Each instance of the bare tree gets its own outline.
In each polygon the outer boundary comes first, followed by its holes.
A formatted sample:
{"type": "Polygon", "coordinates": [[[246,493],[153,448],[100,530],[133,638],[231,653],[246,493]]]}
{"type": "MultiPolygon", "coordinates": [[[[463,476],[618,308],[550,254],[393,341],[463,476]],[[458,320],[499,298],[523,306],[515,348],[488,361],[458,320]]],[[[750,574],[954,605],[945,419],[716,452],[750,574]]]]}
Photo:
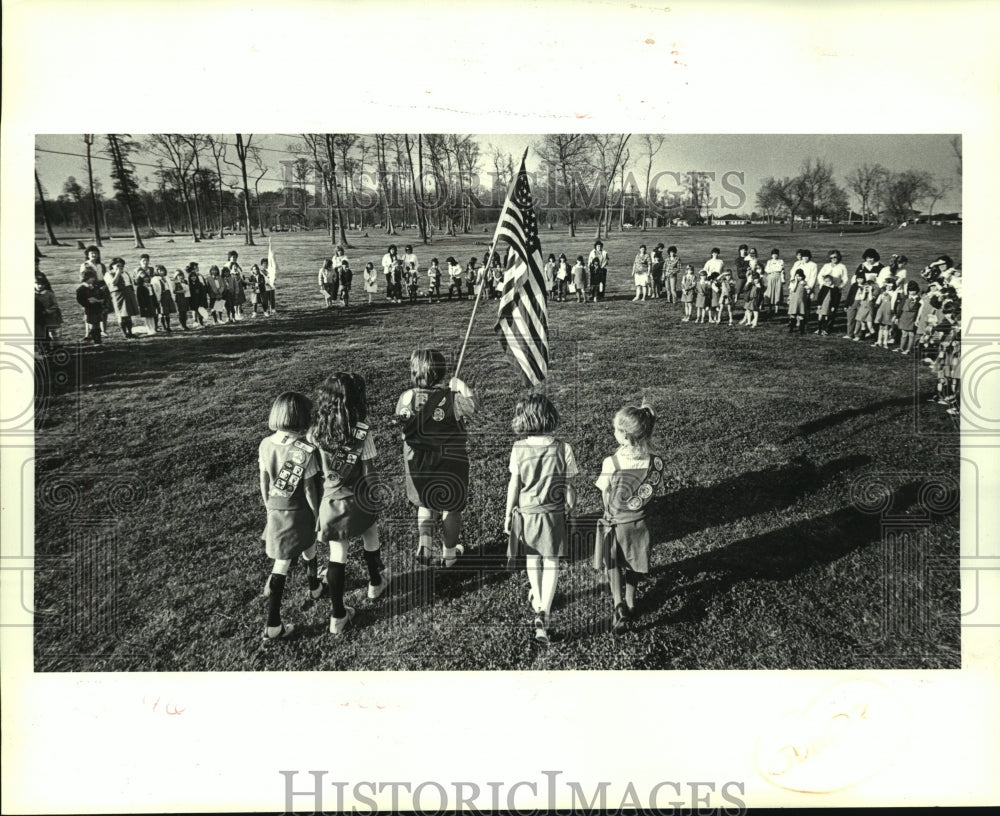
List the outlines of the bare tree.
{"type": "Polygon", "coordinates": [[[646,231],[648,204],[656,193],[650,189],[652,167],[656,155],[662,147],[665,139],[665,135],[658,135],[644,134],[641,138],[642,147],[645,149],[646,165],[646,180],[643,197],[642,226],[642,231],[646,231]]]}
{"type": "Polygon", "coordinates": [[[601,214],[596,227],[595,240],[602,239],[602,230],[606,230],[610,227],[611,189],[623,158],[630,134],[590,134],[589,139],[593,149],[591,153],[591,166],[598,175],[598,183],[602,189],[601,202],[601,214]]]}
{"type": "Polygon", "coordinates": [[[387,134],[375,134],[376,158],[376,170],[378,186],[384,205],[384,217],[385,231],[387,235],[395,235],[396,231],[393,225],[388,187],[388,164],[386,154],[387,134]]]}
{"type": "Polygon", "coordinates": [[[173,170],[173,177],[179,187],[194,242],[199,242],[198,228],[191,210],[189,176],[194,159],[193,155],[185,138],[178,134],[161,134],[150,136],[146,142],[146,149],[155,156],[160,157],[169,162],[173,170]]]}
{"type": "Polygon", "coordinates": [[[774,180],[774,189],[782,205],[788,212],[790,228],[790,232],[794,232],[796,215],[801,212],[809,194],[806,183],[801,175],[794,178],[784,177],[781,181],[774,180]]]}
{"type": "Polygon", "coordinates": [[[476,175],[478,163],[480,159],[480,148],[478,142],[470,135],[456,135],[452,137],[457,166],[459,187],[462,209],[462,233],[470,233],[472,224],[472,192],[473,180],[476,175]],[[465,185],[466,177],[469,184],[465,185]]]}
{"type": "MultiPolygon", "coordinates": [[[[439,214],[443,213],[445,220],[445,232],[452,237],[456,234],[454,201],[452,194],[454,187],[453,183],[454,175],[453,171],[452,154],[448,139],[444,136],[439,134],[428,134],[425,138],[434,179],[435,189],[435,195],[438,205],[434,211],[439,214]]],[[[436,224],[440,229],[440,219],[436,224]]]]}
{"type": "Polygon", "coordinates": [[[340,243],[347,247],[351,247],[346,236],[343,209],[338,186],[336,182],[336,155],[337,147],[336,136],[332,134],[324,134],[324,141],[328,163],[330,167],[330,184],[334,199],[334,205],[339,226],[340,243]]]}
{"type": "Polygon", "coordinates": [[[416,175],[412,154],[412,145],[408,134],[404,134],[404,140],[406,148],[408,162],[411,179],[411,185],[414,201],[419,231],[423,245],[428,243],[426,216],[424,210],[423,202],[421,193],[418,189],[418,185],[416,175]]]}
{"type": "Polygon", "coordinates": [[[862,223],[867,223],[870,212],[871,205],[875,202],[877,193],[884,182],[888,172],[882,165],[877,163],[872,165],[865,163],[853,171],[846,179],[848,188],[857,195],[861,203],[862,223]]]}
{"type": "Polygon", "coordinates": [[[918,214],[917,204],[926,198],[930,189],[933,185],[933,177],[926,171],[907,170],[891,174],[882,192],[884,208],[897,223],[918,214]]]}
{"type": "Polygon", "coordinates": [[[245,236],[244,243],[248,246],[255,246],[250,212],[250,200],[247,167],[248,150],[254,134],[247,134],[245,140],[243,134],[236,133],[235,138],[235,146],[239,163],[235,165],[227,159],[224,150],[221,159],[228,165],[239,169],[242,181],[243,203],[243,214],[245,225],[245,236]]]}
{"type": "MultiPolygon", "coordinates": [[[[344,196],[347,200],[346,205],[349,220],[354,224],[352,207],[353,197],[353,190],[352,179],[355,163],[350,154],[353,148],[360,138],[358,134],[335,134],[332,138],[340,159],[340,165],[343,178],[344,196]]],[[[343,206],[343,200],[338,200],[338,212],[343,206]]],[[[342,233],[342,240],[347,237],[342,233]]],[[[346,244],[346,239],[341,241],[346,244]]]]}
{"type": "MultiPolygon", "coordinates": [[[[568,229],[570,238],[576,236],[576,214],[578,177],[590,163],[590,154],[593,146],[586,134],[548,134],[534,148],[550,172],[557,172],[562,183],[561,193],[568,205],[568,229]]],[[[556,200],[560,199],[560,192],[557,187],[556,200]]]]}
{"type": "MultiPolygon", "coordinates": [[[[357,171],[359,180],[363,190],[366,171],[366,163],[368,155],[371,149],[371,145],[367,138],[360,137],[357,144],[358,158],[357,171]]],[[[356,201],[359,213],[359,227],[363,230],[365,226],[365,208],[360,201],[356,201]]]]}
{"type": "Polygon", "coordinates": [[[768,176],[762,183],[756,195],[756,206],[768,217],[770,222],[773,223],[774,217],[784,205],[784,182],[768,176]]]}
{"type": "Polygon", "coordinates": [[[94,138],[94,134],[84,134],[84,139],[86,146],[86,152],[88,173],[92,212],[95,246],[102,246],[99,223],[98,207],[92,168],[92,149],[94,138]]]}
{"type": "Polygon", "coordinates": [[[258,226],[260,234],[262,238],[266,235],[264,223],[259,184],[266,174],[267,170],[262,157],[261,152],[257,146],[247,148],[248,153],[254,162],[257,170],[257,175],[255,179],[254,187],[258,216],[258,226]]]}
{"type": "Polygon", "coordinates": [[[222,136],[217,137],[207,134],[204,138],[206,145],[209,149],[215,161],[218,183],[219,238],[225,238],[225,221],[224,200],[222,182],[223,176],[221,168],[221,163],[225,162],[227,143],[222,136]]]}
{"type": "Polygon", "coordinates": [[[706,172],[696,171],[691,171],[685,174],[686,190],[691,208],[695,211],[696,219],[700,222],[703,218],[702,214],[703,208],[707,213],[710,190],[710,178],[706,172]]]}
{"type": "MultiPolygon", "coordinates": [[[[630,150],[625,150],[620,164],[619,171],[619,231],[624,231],[625,217],[625,206],[627,198],[626,180],[625,176],[631,156],[630,150]]],[[[633,178],[630,173],[629,178],[633,178]]]]}
{"type": "Polygon", "coordinates": [[[809,216],[811,225],[815,227],[817,223],[817,219],[821,212],[821,203],[831,194],[831,188],[834,184],[832,166],[819,158],[813,159],[807,158],[803,164],[798,178],[802,195],[802,203],[805,214],[809,216]]]}
{"type": "Polygon", "coordinates": [[[36,169],[35,172],[35,179],[45,227],[47,235],[46,246],[62,246],[55,236],[49,216],[42,186],[36,169]]]}
{"type": "Polygon", "coordinates": [[[336,220],[334,208],[334,201],[333,188],[336,184],[335,173],[336,165],[322,158],[326,151],[326,137],[321,134],[302,134],[305,144],[312,155],[316,173],[321,178],[326,195],[328,218],[328,232],[332,245],[336,245],[336,220]]]}
{"type": "Polygon", "coordinates": [[[197,222],[198,238],[205,239],[204,217],[198,192],[198,186],[195,180],[201,175],[200,156],[204,137],[198,134],[185,134],[178,136],[187,146],[192,158],[194,166],[191,187],[195,208],[195,215],[197,222]]]}
{"type": "Polygon", "coordinates": [[[126,135],[108,134],[106,138],[108,147],[108,151],[113,163],[111,175],[117,192],[122,199],[128,214],[134,237],[134,248],[144,248],[134,212],[133,203],[133,198],[138,192],[138,186],[134,176],[134,167],[129,159],[129,154],[137,146],[126,135]]]}
{"type": "Polygon", "coordinates": [[[951,183],[943,180],[941,182],[931,178],[928,183],[924,197],[930,204],[928,215],[928,224],[930,224],[934,208],[937,202],[946,196],[952,189],[951,183]]]}

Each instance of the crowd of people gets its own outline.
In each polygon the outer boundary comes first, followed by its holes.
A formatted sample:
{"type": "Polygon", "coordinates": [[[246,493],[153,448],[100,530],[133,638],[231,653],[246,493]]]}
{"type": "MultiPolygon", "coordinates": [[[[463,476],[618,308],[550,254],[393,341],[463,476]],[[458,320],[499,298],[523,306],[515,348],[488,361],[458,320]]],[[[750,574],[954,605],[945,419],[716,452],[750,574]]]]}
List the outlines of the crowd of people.
{"type": "MultiPolygon", "coordinates": [[[[806,248],[796,250],[794,261],[787,269],[779,248],[773,248],[764,262],[755,248],[741,243],[733,265],[727,266],[717,246],[698,270],[695,263],[682,265],[676,246],[665,247],[660,242],[651,253],[641,245],[630,270],[636,292],[633,301],[659,299],[681,304],[684,313],[680,321],[734,326],[734,310],[743,312],[739,325],[756,328],[761,320],[786,319],[788,332],[802,335],[811,329],[813,335],[828,336],[843,330],[842,338],[907,355],[919,353],[939,376],[937,400],[954,416],[959,414],[960,385],[962,272],[949,255],[940,255],[916,276],[908,271],[908,257],[894,253],[888,264],[883,264],[878,250],[867,248],[853,274],[849,273],[840,250],[832,249],[821,268],[806,248]]],[[[596,297],[593,283],[586,278],[588,268],[579,256],[573,273],[584,277],[575,283],[578,294],[582,285],[596,297]]],[[[551,300],[561,300],[560,269],[550,293],[551,300]]],[[[595,253],[604,251],[599,241],[595,243],[595,253]]]]}
{"type": "MultiPolygon", "coordinates": [[[[172,333],[174,316],[181,331],[263,316],[268,317],[276,312],[273,280],[268,274],[268,260],[264,258],[245,272],[239,262],[237,250],[230,251],[225,265],[212,265],[206,276],[195,261],[171,274],[163,264],[152,265],[149,254],[140,254],[138,266],[130,273],[123,258],[115,257],[105,266],[99,247],[86,247],[75,299],[83,311],[85,331],[82,341],[100,349],[109,334],[109,318],[113,315],[123,340],[132,340],[159,332],[172,333]],[[144,334],[135,334],[136,325],[144,326],[144,334]]],[[[64,319],[46,275],[40,269],[36,258],[35,273],[36,310],[36,333],[45,351],[62,343],[64,319]]]]}
{"type": "MultiPolygon", "coordinates": [[[[799,249],[787,270],[778,247],[762,262],[755,248],[742,244],[731,267],[716,247],[702,264],[683,264],[677,247],[658,244],[651,253],[641,246],[630,268],[635,301],[657,300],[682,306],[681,322],[733,325],[742,305],[742,326],[757,327],[760,320],[786,320],[789,333],[841,337],[905,355],[920,353],[938,374],[937,400],[953,415],[959,414],[962,274],[949,256],[941,255],[914,276],[904,255],[895,255],[884,265],[877,250],[867,248],[852,275],[835,249],[820,268],[808,249],[799,249]]],[[[368,599],[377,602],[392,581],[378,536],[378,477],[374,471],[375,449],[363,378],[339,372],[320,388],[314,400],[288,391],[275,400],[268,423],[273,432],[259,448],[260,490],[267,512],[265,550],[274,563],[263,593],[269,600],[264,642],[285,640],[298,630],[280,617],[285,581],[293,562],[305,561],[310,600],[331,596],[330,633],[340,635],[351,625],[355,611],[344,604],[345,566],[349,540],[360,536],[369,576],[368,599]],[[318,567],[320,549],[330,552],[325,570],[318,567]]],[[[235,250],[204,276],[196,262],[171,274],[143,253],[134,272],[117,256],[105,268],[98,247],[87,247],[76,295],[88,328],[84,342],[100,348],[113,313],[123,339],[130,340],[139,321],[148,333],[171,332],[174,314],[182,330],[275,314],[274,284],[265,258],[244,273],[235,250]]],[[[402,429],[406,495],[417,510],[417,563],[432,564],[436,524],[441,524],[443,568],[452,567],[464,553],[459,539],[470,474],[464,424],[479,408],[474,390],[456,377],[447,380],[444,355],[420,349],[410,356],[411,387],[399,397],[394,412],[402,429]]],[[[566,516],[575,505],[578,470],[570,445],[554,437],[559,413],[544,395],[532,395],[517,403],[511,427],[521,437],[511,452],[505,521],[509,560],[526,564],[534,641],[543,647],[552,641],[550,618],[560,559],[567,551],[566,516]]],[[[605,501],[594,552],[594,567],[607,573],[612,599],[612,630],[621,632],[635,614],[636,587],[649,568],[650,540],[644,517],[651,497],[662,487],[663,462],[648,446],[655,418],[650,406],[621,408],[612,422],[617,448],[594,483],[605,501]]],[[[381,261],[388,302],[501,296],[504,266],[496,253],[461,264],[448,256],[445,293],[437,257],[423,271],[411,245],[400,256],[391,245],[381,261]]],[[[587,258],[549,255],[543,270],[550,302],[604,300],[610,258],[599,240],[587,258]]],[[[36,332],[43,353],[60,343],[64,319],[49,282],[36,261],[36,332]]],[[[349,306],[353,272],[341,246],[319,271],[318,282],[328,304],[349,306]]],[[[379,290],[378,270],[368,261],[363,274],[368,303],[379,290]]]]}
{"type": "MultiPolygon", "coordinates": [[[[289,570],[300,558],[305,566],[308,605],[330,595],[329,633],[339,637],[352,625],[356,609],[345,605],[345,567],[350,540],[360,536],[369,579],[367,597],[374,603],[386,593],[393,577],[384,557],[378,526],[380,486],[375,464],[374,430],[369,424],[365,379],[354,373],[337,372],[320,386],[313,400],[299,392],[282,392],[273,403],[268,421],[272,434],[259,443],[259,483],[267,518],[263,537],[267,556],[274,560],[262,593],[267,599],[267,617],[262,637],[265,643],[287,640],[301,631],[282,618],[282,602],[289,570]],[[330,553],[324,570],[319,564],[319,553],[330,553]]],[[[458,542],[470,479],[465,423],[480,407],[470,385],[447,373],[445,356],[438,350],[416,349],[410,356],[410,388],[401,394],[393,411],[401,428],[406,497],[416,509],[418,543],[414,558],[418,564],[449,569],[461,560],[465,550],[458,542]],[[440,561],[434,556],[436,527],[440,521],[442,545],[440,561]]],[[[517,402],[510,426],[519,438],[511,450],[504,526],[508,539],[508,566],[526,566],[532,638],[540,646],[549,646],[556,637],[550,621],[559,573],[559,559],[568,555],[567,517],[576,505],[578,469],[571,446],[554,435],[559,425],[559,411],[545,395],[533,394],[517,402]]],[[[593,567],[607,574],[611,597],[613,632],[621,632],[638,613],[635,590],[649,571],[651,542],[645,516],[654,494],[664,492],[664,462],[649,446],[656,415],[646,404],[619,409],[611,424],[616,447],[594,482],[605,504],[593,553],[593,567]]]]}
{"type": "MultiPolygon", "coordinates": [[[[939,401],[957,415],[959,398],[962,271],[948,255],[941,255],[918,274],[909,272],[907,256],[895,253],[885,265],[876,249],[868,248],[851,274],[839,250],[831,249],[821,267],[806,248],[796,250],[794,261],[787,266],[779,248],[771,249],[765,261],[755,248],[741,243],[732,264],[727,264],[717,246],[703,263],[683,263],[677,247],[658,243],[651,252],[641,245],[630,266],[633,301],[659,300],[682,306],[681,322],[758,327],[761,321],[787,320],[788,333],[827,335],[843,332],[842,338],[907,355],[919,353],[940,375],[939,401]]],[[[100,349],[112,313],[125,340],[144,336],[133,331],[138,322],[148,335],[173,332],[174,317],[182,331],[275,314],[275,290],[266,257],[244,272],[236,250],[229,251],[226,263],[203,273],[197,261],[171,273],[162,265],[152,265],[149,254],[140,255],[138,266],[130,273],[123,258],[114,257],[107,268],[97,247],[87,246],[75,299],[84,312],[85,342],[100,349]]],[[[381,290],[389,304],[501,297],[505,266],[498,253],[487,251],[463,264],[448,255],[443,268],[435,256],[424,269],[410,244],[401,253],[391,244],[381,259],[380,272],[373,261],[365,262],[362,278],[368,305],[381,290]]],[[[550,303],[604,301],[610,257],[599,239],[586,257],[549,254],[542,269],[550,303]]],[[[61,343],[64,317],[36,258],[36,328],[43,351],[61,343]]],[[[317,281],[327,307],[350,306],[354,272],[342,246],[320,268],[317,281]]]]}

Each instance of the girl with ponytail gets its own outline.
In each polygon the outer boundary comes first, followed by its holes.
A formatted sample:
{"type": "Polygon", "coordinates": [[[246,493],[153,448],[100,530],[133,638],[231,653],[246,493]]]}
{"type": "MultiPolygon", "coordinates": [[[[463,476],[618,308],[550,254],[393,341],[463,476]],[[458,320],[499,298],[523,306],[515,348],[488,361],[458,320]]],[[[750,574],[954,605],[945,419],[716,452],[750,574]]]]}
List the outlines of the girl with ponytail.
{"type": "Polygon", "coordinates": [[[347,550],[350,539],[362,537],[364,557],[369,574],[368,599],[377,600],[387,589],[391,575],[382,558],[377,525],[378,487],[374,463],[376,452],[367,418],[366,386],[363,378],[358,374],[339,372],[332,376],[318,389],[308,440],[317,447],[322,470],[323,490],[317,521],[317,540],[329,545],[329,561],[327,575],[331,598],[330,633],[341,635],[351,623],[355,610],[344,605],[347,550]]]}
{"type": "Polygon", "coordinates": [[[649,571],[650,536],[646,523],[646,509],[652,497],[663,483],[663,463],[661,458],[650,450],[650,440],[656,416],[648,404],[644,403],[640,407],[626,406],[619,410],[613,420],[614,435],[619,447],[613,455],[604,459],[601,473],[595,485],[601,490],[605,511],[599,523],[593,566],[607,571],[614,605],[612,628],[615,633],[622,632],[634,614],[636,589],[639,579],[649,571]]]}

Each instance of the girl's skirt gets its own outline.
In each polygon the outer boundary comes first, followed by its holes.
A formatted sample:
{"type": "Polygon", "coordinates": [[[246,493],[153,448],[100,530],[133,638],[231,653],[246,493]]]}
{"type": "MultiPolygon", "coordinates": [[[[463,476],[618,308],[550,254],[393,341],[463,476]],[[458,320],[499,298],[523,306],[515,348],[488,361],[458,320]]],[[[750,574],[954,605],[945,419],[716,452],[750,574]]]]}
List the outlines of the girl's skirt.
{"type": "Polygon", "coordinates": [[[649,569],[650,535],[644,519],[630,522],[615,522],[602,518],[598,523],[598,527],[593,560],[594,569],[613,568],[628,568],[637,573],[647,574],[649,569]],[[619,556],[625,560],[622,564],[619,556]]]}
{"type": "Polygon", "coordinates": [[[315,541],[315,518],[311,509],[307,506],[288,509],[267,509],[267,521],[263,536],[268,557],[276,559],[295,559],[315,541]]]}
{"type": "Polygon", "coordinates": [[[425,453],[411,449],[404,442],[404,472],[407,498],[412,504],[438,512],[462,511],[468,498],[469,460],[465,450],[446,451],[438,456],[429,456],[425,453]]]}
{"type": "Polygon", "coordinates": [[[518,508],[513,512],[507,555],[510,559],[528,554],[546,557],[562,557],[566,555],[567,547],[567,531],[565,515],[563,511],[543,512],[523,512],[518,508]]]}
{"type": "Polygon", "coordinates": [[[324,541],[347,541],[360,535],[376,523],[376,517],[372,509],[361,506],[355,495],[342,498],[329,498],[324,496],[319,511],[317,539],[324,541]]]}

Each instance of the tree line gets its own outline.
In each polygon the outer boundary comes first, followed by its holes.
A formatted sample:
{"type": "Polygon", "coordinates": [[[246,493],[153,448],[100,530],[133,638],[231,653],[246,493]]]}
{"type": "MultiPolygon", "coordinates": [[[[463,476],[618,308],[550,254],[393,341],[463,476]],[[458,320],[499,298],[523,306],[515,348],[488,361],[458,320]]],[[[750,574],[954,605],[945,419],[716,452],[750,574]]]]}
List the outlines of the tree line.
{"type": "MultiPolygon", "coordinates": [[[[252,134],[155,134],[135,139],[127,134],[83,135],[87,174],[83,184],[71,175],[56,198],[47,197],[36,171],[36,219],[45,226],[48,245],[59,243],[54,229],[91,232],[96,245],[112,229],[130,229],[138,249],[144,235],[189,233],[193,241],[239,232],[248,246],[272,230],[326,228],[332,244],[350,245],[349,230],[379,229],[392,236],[400,226],[415,227],[425,243],[433,233],[466,234],[494,222],[519,164],[511,154],[479,142],[472,134],[303,134],[291,139],[284,150],[262,147],[252,134]],[[110,162],[113,193],[109,198],[92,172],[94,159],[110,162]],[[277,190],[260,190],[262,182],[280,184],[277,190]]],[[[732,171],[720,177],[710,171],[653,172],[666,140],[665,135],[597,134],[548,134],[532,145],[541,162],[532,185],[541,224],[566,229],[571,237],[585,224],[598,239],[612,230],[703,223],[724,208],[737,212],[747,201],[742,174],[732,171]]],[[[892,172],[878,164],[862,164],[838,184],[831,165],[820,158],[809,158],[794,177],[766,178],[756,193],[755,204],[763,218],[791,222],[854,221],[849,192],[858,198],[861,221],[904,220],[919,212],[919,205],[935,206],[952,188],[925,171],[892,172]]],[[[961,147],[957,139],[952,143],[961,173],[961,147]]]]}

